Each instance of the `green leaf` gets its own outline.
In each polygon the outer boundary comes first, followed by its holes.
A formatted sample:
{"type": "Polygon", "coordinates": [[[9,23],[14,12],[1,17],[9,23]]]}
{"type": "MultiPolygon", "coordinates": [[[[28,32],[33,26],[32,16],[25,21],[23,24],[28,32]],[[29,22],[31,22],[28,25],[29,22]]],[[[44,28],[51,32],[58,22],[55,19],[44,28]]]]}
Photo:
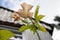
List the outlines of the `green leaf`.
{"type": "Polygon", "coordinates": [[[34,28],[35,26],[34,25],[30,25],[30,29],[35,35],[36,31],[34,28]]]}
{"type": "Polygon", "coordinates": [[[0,40],[10,40],[8,39],[14,36],[14,35],[15,34],[7,30],[0,30],[0,40]]]}
{"type": "Polygon", "coordinates": [[[45,15],[40,15],[36,17],[36,21],[40,21],[44,16],[45,15]]]}
{"type": "Polygon", "coordinates": [[[22,26],[19,28],[19,32],[22,32],[28,29],[29,28],[26,24],[26,26],[22,26]]]}
{"type": "Polygon", "coordinates": [[[23,21],[21,22],[28,23],[28,21],[26,20],[21,20],[23,21]]]}
{"type": "Polygon", "coordinates": [[[38,24],[36,24],[37,28],[43,32],[47,32],[46,31],[45,27],[42,26],[38,24]]]}
{"type": "Polygon", "coordinates": [[[44,27],[41,26],[37,28],[43,32],[46,32],[46,29],[44,27]]]}
{"type": "Polygon", "coordinates": [[[40,9],[39,5],[37,5],[34,16],[36,18],[38,15],[39,7],[40,9]]]}

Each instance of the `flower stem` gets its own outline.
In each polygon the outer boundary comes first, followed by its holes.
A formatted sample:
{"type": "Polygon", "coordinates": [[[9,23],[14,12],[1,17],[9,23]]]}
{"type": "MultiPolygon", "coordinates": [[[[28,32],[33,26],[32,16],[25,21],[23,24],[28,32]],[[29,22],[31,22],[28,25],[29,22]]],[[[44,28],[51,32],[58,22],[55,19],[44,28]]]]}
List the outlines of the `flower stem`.
{"type": "Polygon", "coordinates": [[[32,20],[33,19],[30,19],[33,24],[35,27],[34,28],[36,32],[38,39],[38,40],[42,40],[41,39],[38,32],[35,24],[32,20]]]}
{"type": "Polygon", "coordinates": [[[39,40],[41,40],[41,39],[37,30],[36,29],[36,33],[37,35],[39,40]]]}

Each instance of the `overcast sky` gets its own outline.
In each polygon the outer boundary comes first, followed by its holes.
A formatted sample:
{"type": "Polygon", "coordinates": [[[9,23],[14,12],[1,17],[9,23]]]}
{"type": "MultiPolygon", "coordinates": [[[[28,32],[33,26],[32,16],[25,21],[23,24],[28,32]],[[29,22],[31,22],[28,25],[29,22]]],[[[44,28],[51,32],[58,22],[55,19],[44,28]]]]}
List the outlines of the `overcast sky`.
{"type": "Polygon", "coordinates": [[[45,15],[45,18],[41,19],[44,21],[50,23],[54,23],[54,21],[53,20],[56,15],[60,15],[60,0],[0,0],[0,5],[5,7],[16,11],[20,8],[21,8],[20,4],[24,2],[29,3],[27,4],[32,4],[34,6],[31,11],[34,12],[36,5],[38,5],[39,3],[40,7],[39,14],[41,14],[45,15]]]}

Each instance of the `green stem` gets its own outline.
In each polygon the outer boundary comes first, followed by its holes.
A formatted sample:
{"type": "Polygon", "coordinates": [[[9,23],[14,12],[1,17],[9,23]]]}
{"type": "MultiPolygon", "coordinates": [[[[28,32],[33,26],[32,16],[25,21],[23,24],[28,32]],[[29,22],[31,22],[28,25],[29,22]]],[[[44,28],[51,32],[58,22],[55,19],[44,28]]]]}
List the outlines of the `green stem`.
{"type": "Polygon", "coordinates": [[[39,40],[41,40],[41,39],[37,30],[36,29],[36,33],[37,35],[39,40]]]}
{"type": "Polygon", "coordinates": [[[35,26],[34,28],[35,29],[38,39],[38,40],[42,40],[41,39],[37,30],[35,26]]]}
{"type": "MultiPolygon", "coordinates": [[[[38,39],[41,40],[41,39],[37,30],[36,27],[33,28],[35,29],[38,39]]],[[[34,25],[35,26],[35,23],[31,20],[33,19],[30,19],[31,21],[34,25]]]]}

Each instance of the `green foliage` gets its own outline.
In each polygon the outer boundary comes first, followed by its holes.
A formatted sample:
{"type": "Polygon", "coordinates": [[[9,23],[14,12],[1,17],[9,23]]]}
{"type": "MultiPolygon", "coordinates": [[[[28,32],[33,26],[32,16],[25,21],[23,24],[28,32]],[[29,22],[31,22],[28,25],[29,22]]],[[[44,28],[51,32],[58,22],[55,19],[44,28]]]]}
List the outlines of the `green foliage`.
{"type": "Polygon", "coordinates": [[[38,15],[39,8],[40,8],[38,4],[35,11],[35,13],[34,18],[35,16],[35,21],[39,22],[44,16],[45,15],[38,15]]]}
{"type": "Polygon", "coordinates": [[[22,26],[19,28],[19,32],[22,32],[28,29],[29,28],[26,24],[26,26],[22,26]]]}
{"type": "Polygon", "coordinates": [[[22,22],[27,23],[28,23],[27,20],[22,20],[22,22]]]}
{"type": "Polygon", "coordinates": [[[42,32],[46,32],[46,29],[42,26],[38,24],[37,25],[38,29],[42,31],[42,32]]]}
{"type": "Polygon", "coordinates": [[[60,16],[55,16],[54,21],[60,22],[60,16]]]}
{"type": "Polygon", "coordinates": [[[37,5],[34,16],[36,18],[38,15],[39,7],[40,9],[39,5],[37,5]]]}
{"type": "Polygon", "coordinates": [[[55,24],[57,25],[54,24],[57,29],[59,30],[60,28],[60,16],[56,15],[58,16],[55,16],[54,21],[59,23],[55,24]]]}
{"type": "Polygon", "coordinates": [[[38,28],[36,29],[43,31],[41,32],[46,32],[46,30],[43,26],[38,23],[35,23],[35,26],[38,28]]]}
{"type": "Polygon", "coordinates": [[[14,36],[14,35],[15,34],[7,30],[0,30],[0,40],[10,40],[8,39],[14,36]]]}
{"type": "Polygon", "coordinates": [[[36,17],[36,21],[40,21],[44,16],[45,15],[40,15],[36,17]]]}
{"type": "Polygon", "coordinates": [[[25,26],[21,26],[21,28],[19,28],[19,32],[22,32],[28,29],[30,29],[34,34],[36,32],[34,28],[34,25],[30,24],[29,24],[25,26]]]}
{"type": "Polygon", "coordinates": [[[31,24],[32,25],[29,25],[30,30],[34,33],[36,33],[36,31],[34,27],[35,27],[35,26],[31,24]]]}

